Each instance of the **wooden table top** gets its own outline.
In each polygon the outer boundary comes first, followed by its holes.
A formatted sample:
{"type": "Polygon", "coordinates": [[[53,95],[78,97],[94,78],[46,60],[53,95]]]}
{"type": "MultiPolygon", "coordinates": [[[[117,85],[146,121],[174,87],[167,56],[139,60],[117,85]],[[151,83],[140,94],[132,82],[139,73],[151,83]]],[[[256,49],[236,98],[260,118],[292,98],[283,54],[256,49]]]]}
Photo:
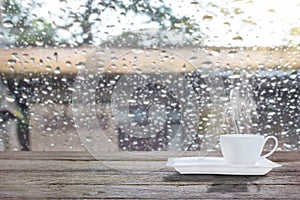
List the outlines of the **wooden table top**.
{"type": "MultiPolygon", "coordinates": [[[[268,198],[273,199],[299,199],[300,195],[300,152],[276,152],[269,158],[273,161],[282,164],[282,167],[274,169],[265,176],[240,176],[218,175],[180,175],[174,169],[166,167],[153,172],[131,173],[115,170],[105,166],[102,162],[95,159],[87,152],[0,152],[0,199],[6,199],[13,198],[18,199],[22,198],[31,199],[44,199],[48,198],[52,199],[67,198],[73,199],[78,198],[90,199],[109,198],[141,199],[145,198],[164,199],[172,198],[183,199],[191,198],[202,199],[230,199],[234,198],[249,199],[255,198],[260,199],[268,198]]],[[[107,157],[112,162],[121,162],[125,165],[130,166],[131,161],[123,157],[115,155],[111,158],[107,157]]],[[[163,165],[166,161],[166,156],[156,157],[152,162],[161,162],[163,165]]],[[[150,163],[139,159],[138,164],[147,166],[150,163]]]]}

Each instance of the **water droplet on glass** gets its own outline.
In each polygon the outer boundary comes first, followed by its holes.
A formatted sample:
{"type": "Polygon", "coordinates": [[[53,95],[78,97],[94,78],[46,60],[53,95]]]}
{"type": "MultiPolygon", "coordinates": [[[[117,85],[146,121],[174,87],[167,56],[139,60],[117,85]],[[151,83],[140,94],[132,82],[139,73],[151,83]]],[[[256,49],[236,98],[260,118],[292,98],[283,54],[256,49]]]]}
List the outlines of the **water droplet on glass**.
{"type": "Polygon", "coordinates": [[[14,59],[10,59],[7,61],[8,65],[15,65],[16,64],[16,60],[14,59]]]}
{"type": "Polygon", "coordinates": [[[72,64],[71,61],[66,61],[66,65],[67,67],[71,67],[72,64]]]}
{"type": "Polygon", "coordinates": [[[210,15],[204,15],[202,19],[203,20],[212,20],[214,18],[210,15]]]}
{"type": "Polygon", "coordinates": [[[230,27],[230,23],[228,22],[224,22],[223,24],[224,26],[229,28],[230,27]]]}
{"type": "Polygon", "coordinates": [[[4,21],[3,23],[3,27],[7,28],[11,28],[15,26],[14,25],[13,22],[8,20],[9,21],[4,21]]]}
{"type": "Polygon", "coordinates": [[[75,66],[78,70],[82,69],[86,68],[85,67],[84,63],[81,62],[75,65],[75,66]]]}
{"type": "Polygon", "coordinates": [[[235,36],[237,37],[233,37],[232,39],[237,41],[238,40],[239,41],[243,41],[243,38],[240,36],[235,36]]]}
{"type": "Polygon", "coordinates": [[[44,42],[42,41],[38,41],[38,40],[34,43],[38,46],[43,46],[44,44],[44,42]]]}
{"type": "Polygon", "coordinates": [[[263,64],[258,64],[258,68],[264,68],[266,66],[263,64]]]}
{"type": "Polygon", "coordinates": [[[9,102],[15,102],[15,98],[11,96],[7,95],[6,97],[5,95],[5,99],[9,102]]]}
{"type": "Polygon", "coordinates": [[[297,74],[293,74],[291,75],[290,76],[291,79],[296,79],[297,78],[297,74]]]}
{"type": "Polygon", "coordinates": [[[52,67],[48,65],[44,68],[48,71],[49,71],[53,68],[52,67]]]}
{"type": "Polygon", "coordinates": [[[58,53],[57,52],[53,52],[55,53],[53,54],[55,58],[55,61],[58,62],[58,53]]]}
{"type": "Polygon", "coordinates": [[[15,67],[11,66],[9,68],[11,72],[14,72],[14,68],[15,67]]]}
{"type": "Polygon", "coordinates": [[[270,9],[266,12],[273,13],[275,13],[275,10],[274,9],[270,9]]]}
{"type": "Polygon", "coordinates": [[[56,74],[60,74],[61,72],[61,71],[60,67],[57,67],[54,72],[56,74]]]}
{"type": "Polygon", "coordinates": [[[90,136],[87,136],[86,139],[87,142],[92,142],[93,140],[94,139],[90,136]]]}
{"type": "Polygon", "coordinates": [[[233,74],[235,75],[231,75],[227,78],[233,79],[236,79],[241,78],[241,75],[239,74],[233,74]]]}
{"type": "Polygon", "coordinates": [[[210,61],[206,61],[202,63],[201,66],[202,67],[206,69],[208,69],[212,67],[213,63],[210,61]]]}

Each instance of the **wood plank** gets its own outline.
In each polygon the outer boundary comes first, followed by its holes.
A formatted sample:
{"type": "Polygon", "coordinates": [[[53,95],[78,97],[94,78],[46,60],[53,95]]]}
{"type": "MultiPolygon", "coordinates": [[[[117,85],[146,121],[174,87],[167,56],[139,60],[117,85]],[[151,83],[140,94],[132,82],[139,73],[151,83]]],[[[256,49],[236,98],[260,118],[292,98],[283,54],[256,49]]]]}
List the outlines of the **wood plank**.
{"type": "MultiPolygon", "coordinates": [[[[145,172],[154,171],[170,171],[172,168],[165,167],[166,161],[134,161],[136,162],[128,161],[70,161],[66,160],[62,161],[36,160],[0,160],[0,171],[20,171],[24,172],[31,171],[56,171],[54,172],[69,171],[71,172],[76,171],[104,171],[108,170],[112,171],[113,169],[124,171],[147,171],[145,172]]],[[[279,163],[284,166],[277,168],[273,169],[273,171],[280,172],[295,172],[299,171],[300,167],[300,161],[296,162],[287,162],[279,163]]]]}
{"type": "MultiPolygon", "coordinates": [[[[227,176],[205,175],[182,175],[172,172],[162,172],[138,174],[118,173],[108,172],[105,174],[97,172],[87,172],[83,170],[78,172],[50,172],[46,171],[34,172],[17,172],[1,173],[0,178],[1,181],[0,186],[1,190],[0,197],[8,197],[12,196],[27,197],[74,198],[85,198],[89,196],[93,198],[107,197],[112,198],[141,198],[145,197],[149,198],[149,192],[156,197],[161,198],[168,194],[170,198],[183,198],[183,194],[174,191],[173,185],[176,189],[181,188],[183,193],[192,192],[198,187],[201,196],[197,193],[196,197],[188,193],[189,197],[201,198],[216,197],[214,193],[229,195],[228,198],[232,197],[233,193],[239,192],[246,193],[252,197],[263,198],[283,198],[282,194],[287,194],[291,197],[296,197],[295,190],[300,187],[300,176],[299,172],[293,174],[277,173],[272,172],[265,176],[227,176]],[[131,196],[134,190],[143,190],[136,196],[131,196]],[[275,190],[272,194],[267,194],[266,190],[270,191],[275,190]],[[176,193],[170,194],[168,188],[176,193]],[[103,192],[94,192],[98,189],[103,192]],[[281,190],[280,194],[277,190],[281,190]]],[[[250,196],[245,195],[240,197],[245,198],[250,196]]]]}
{"type": "MultiPolygon", "coordinates": [[[[72,151],[68,152],[46,151],[37,152],[39,151],[29,151],[31,152],[21,151],[16,152],[14,151],[7,151],[5,152],[0,152],[0,159],[11,160],[64,160],[75,161],[79,160],[86,161],[97,161],[88,151],[72,151]]],[[[147,154],[147,159],[152,160],[163,161],[172,156],[206,156],[204,155],[211,156],[221,156],[220,151],[210,152],[208,155],[205,151],[200,153],[196,151],[179,152],[161,151],[157,153],[140,152],[143,153],[139,155],[139,152],[129,152],[125,153],[125,152],[120,151],[118,152],[112,152],[105,155],[103,153],[103,160],[128,160],[145,159],[144,155],[147,154]]],[[[268,158],[275,162],[295,162],[300,161],[300,151],[289,151],[291,152],[283,151],[277,151],[268,158]]]]}
{"type": "Polygon", "coordinates": [[[220,184],[204,185],[179,185],[175,187],[171,185],[162,186],[160,185],[124,185],[47,185],[14,185],[16,186],[8,185],[1,186],[0,197],[5,198],[13,197],[16,198],[48,198],[52,199],[61,198],[68,198],[75,199],[82,198],[89,199],[110,198],[117,199],[115,198],[130,199],[164,199],[169,198],[176,199],[216,199],[214,198],[223,199],[252,199],[256,198],[261,199],[299,199],[299,186],[293,185],[288,186],[284,185],[256,185],[242,184],[224,185],[220,184]]]}
{"type": "Polygon", "coordinates": [[[160,170],[149,172],[132,173],[115,170],[102,164],[106,162],[114,163],[118,165],[122,164],[130,169],[134,169],[137,164],[145,167],[146,170],[149,165],[164,165],[167,160],[160,160],[166,157],[169,152],[162,153],[161,157],[157,158],[153,155],[153,161],[138,160],[136,164],[130,160],[121,160],[123,154],[116,154],[114,158],[103,161],[97,161],[87,152],[0,152],[0,198],[5,199],[14,198],[18,199],[23,198],[31,199],[38,198],[48,198],[52,199],[63,198],[69,198],[73,199],[80,198],[91,199],[108,198],[143,199],[148,198],[163,199],[167,198],[182,199],[188,198],[205,199],[230,199],[234,198],[245,199],[262,199],[266,198],[273,199],[295,199],[299,198],[300,183],[300,161],[299,152],[276,152],[272,157],[283,165],[283,167],[274,169],[265,176],[239,176],[205,175],[180,175],[171,168],[166,167],[160,170]]]}
{"type": "Polygon", "coordinates": [[[85,161],[90,160],[97,160],[87,151],[66,151],[62,152],[56,151],[9,151],[0,151],[0,160],[51,160],[81,160],[85,161]]]}
{"type": "MultiPolygon", "coordinates": [[[[153,155],[148,155],[147,160],[146,160],[145,156],[139,156],[137,160],[133,158],[128,159],[122,154],[116,154],[115,157],[107,157],[107,159],[97,160],[91,156],[88,152],[17,152],[8,152],[6,153],[0,152],[0,164],[1,168],[0,171],[6,170],[15,171],[43,171],[47,170],[52,171],[79,171],[77,170],[94,171],[114,169],[125,171],[132,171],[136,170],[141,171],[153,171],[162,170],[166,171],[169,170],[165,166],[168,156],[167,152],[162,153],[161,157],[156,157],[153,155]],[[31,165],[33,161],[36,165],[31,165]]],[[[279,171],[292,172],[300,170],[299,152],[289,152],[288,155],[283,152],[276,152],[273,161],[281,163],[283,167],[272,169],[275,171],[279,171]],[[290,156],[290,162],[285,161],[289,160],[290,156]]]]}
{"type": "MultiPolygon", "coordinates": [[[[144,152],[122,151],[115,151],[106,153],[98,152],[101,153],[101,160],[115,160],[115,161],[119,160],[123,161],[126,160],[130,161],[141,160],[145,160],[146,157],[148,160],[165,161],[167,158],[177,156],[179,157],[184,156],[221,156],[221,152],[213,152],[209,153],[205,152],[201,153],[194,151],[179,152],[179,151],[174,152],[170,151],[148,152],[144,152]]],[[[73,151],[68,152],[48,151],[43,151],[39,152],[35,151],[28,152],[24,151],[20,152],[15,152],[12,151],[8,152],[0,152],[0,159],[4,159],[9,160],[11,159],[16,160],[63,160],[98,160],[92,156],[89,152],[73,151]]]]}
{"type": "Polygon", "coordinates": [[[164,171],[137,173],[129,173],[114,171],[91,171],[49,171],[45,170],[43,171],[30,171],[26,172],[22,171],[8,171],[0,174],[0,178],[1,180],[0,185],[21,185],[25,184],[30,185],[44,185],[42,184],[51,185],[112,185],[116,184],[139,185],[141,184],[146,185],[182,185],[200,185],[223,184],[223,185],[242,184],[278,185],[300,185],[300,173],[298,172],[291,173],[279,172],[271,172],[264,176],[236,176],[214,175],[181,175],[176,172],[168,171],[169,172],[164,171]]]}

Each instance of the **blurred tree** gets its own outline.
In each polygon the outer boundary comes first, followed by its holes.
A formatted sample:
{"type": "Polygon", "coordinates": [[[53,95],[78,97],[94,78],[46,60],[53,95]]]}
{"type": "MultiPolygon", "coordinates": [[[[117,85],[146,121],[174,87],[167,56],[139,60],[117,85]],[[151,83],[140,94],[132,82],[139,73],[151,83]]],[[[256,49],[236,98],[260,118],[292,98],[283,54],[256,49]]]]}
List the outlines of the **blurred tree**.
{"type": "MultiPolygon", "coordinates": [[[[101,13],[105,12],[107,9],[111,9],[120,11],[120,18],[125,16],[129,13],[135,13],[135,15],[143,15],[149,17],[150,21],[148,22],[153,22],[158,23],[159,27],[164,30],[178,31],[190,34],[199,31],[199,29],[195,22],[194,22],[188,17],[179,17],[174,15],[171,8],[167,7],[164,2],[164,0],[157,0],[154,5],[151,1],[133,0],[125,2],[119,0],[115,1],[91,0],[87,0],[84,5],[80,8],[84,8],[84,12],[78,12],[78,10],[72,11],[74,10],[69,9],[69,16],[73,19],[63,25],[54,24],[59,28],[66,30],[70,30],[74,25],[74,23],[79,23],[82,31],[78,33],[72,33],[74,38],[76,38],[78,34],[82,35],[82,40],[79,41],[77,40],[78,45],[86,44],[90,44],[94,42],[94,37],[92,29],[96,24],[101,27],[102,20],[101,17],[101,13]]],[[[123,36],[128,35],[128,32],[124,31],[123,36]]]]}
{"type": "Polygon", "coordinates": [[[120,11],[120,17],[125,16],[129,13],[133,13],[146,16],[150,19],[150,22],[154,22],[158,24],[160,29],[183,32],[189,34],[199,31],[199,26],[188,17],[184,16],[177,16],[173,13],[171,8],[166,5],[163,0],[157,0],[155,3],[150,1],[133,0],[125,2],[120,0],[113,1],[95,0],[78,1],[81,11],[72,9],[65,4],[65,7],[61,7],[61,9],[66,11],[59,18],[64,19],[66,14],[69,19],[64,21],[64,23],[56,23],[55,20],[49,20],[32,13],[33,9],[38,8],[42,9],[45,6],[43,1],[28,0],[26,4],[19,0],[4,0],[3,2],[1,19],[4,32],[10,36],[4,38],[10,38],[14,44],[18,46],[23,45],[38,46],[62,44],[70,44],[72,40],[65,40],[63,41],[56,36],[56,31],[59,29],[66,30],[72,35],[72,39],[76,41],[76,45],[91,44],[94,42],[93,27],[96,24],[101,27],[101,13],[108,9],[111,9],[120,11]],[[75,24],[80,27],[82,31],[71,31],[75,24]],[[97,19],[93,18],[97,15],[97,19]],[[79,40],[75,38],[83,38],[79,40]]]}
{"type": "Polygon", "coordinates": [[[51,24],[47,22],[44,18],[37,16],[31,13],[32,7],[42,7],[42,4],[35,3],[35,1],[33,0],[27,3],[27,6],[22,6],[20,2],[15,0],[4,0],[1,9],[2,9],[1,16],[2,26],[4,27],[3,31],[9,36],[5,38],[10,38],[16,46],[36,46],[53,45],[54,41],[55,30],[51,24]]]}

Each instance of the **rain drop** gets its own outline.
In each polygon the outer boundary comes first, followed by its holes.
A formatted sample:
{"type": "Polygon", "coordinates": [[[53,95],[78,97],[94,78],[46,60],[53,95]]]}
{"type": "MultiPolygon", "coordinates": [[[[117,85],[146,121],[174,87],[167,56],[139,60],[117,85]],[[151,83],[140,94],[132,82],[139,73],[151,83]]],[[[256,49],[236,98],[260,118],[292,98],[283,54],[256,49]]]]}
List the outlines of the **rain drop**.
{"type": "Polygon", "coordinates": [[[212,20],[214,18],[210,15],[204,15],[202,19],[203,20],[212,20]]]}
{"type": "Polygon", "coordinates": [[[48,65],[44,68],[48,71],[49,71],[53,68],[52,67],[48,65]]]}
{"type": "Polygon", "coordinates": [[[233,74],[235,75],[231,75],[227,78],[232,79],[236,79],[241,78],[241,75],[239,74],[233,74]]]}
{"type": "Polygon", "coordinates": [[[7,28],[13,28],[14,26],[13,22],[11,21],[4,21],[3,24],[4,27],[7,28]]]}
{"type": "Polygon", "coordinates": [[[13,103],[11,102],[15,102],[15,98],[14,98],[11,96],[7,95],[6,97],[5,95],[5,98],[7,101],[13,103]]]}
{"type": "Polygon", "coordinates": [[[86,139],[87,142],[92,142],[93,140],[94,139],[90,136],[87,136],[86,139]]]}
{"type": "Polygon", "coordinates": [[[60,67],[57,67],[54,72],[56,74],[60,74],[61,72],[61,71],[60,67]]]}
{"type": "Polygon", "coordinates": [[[243,38],[240,36],[235,36],[237,37],[233,37],[232,39],[238,41],[243,41],[243,38]]]}
{"type": "Polygon", "coordinates": [[[15,65],[16,64],[16,60],[14,59],[9,59],[7,63],[9,64],[7,65],[15,65]]]}
{"type": "Polygon", "coordinates": [[[13,71],[15,70],[13,66],[10,66],[9,68],[11,72],[15,72],[13,71]]]}
{"type": "Polygon", "coordinates": [[[201,66],[202,67],[206,69],[208,69],[212,67],[213,63],[210,61],[206,61],[202,63],[201,66]]]}
{"type": "Polygon", "coordinates": [[[66,61],[66,65],[67,67],[71,67],[72,65],[71,61],[66,61]]]}

